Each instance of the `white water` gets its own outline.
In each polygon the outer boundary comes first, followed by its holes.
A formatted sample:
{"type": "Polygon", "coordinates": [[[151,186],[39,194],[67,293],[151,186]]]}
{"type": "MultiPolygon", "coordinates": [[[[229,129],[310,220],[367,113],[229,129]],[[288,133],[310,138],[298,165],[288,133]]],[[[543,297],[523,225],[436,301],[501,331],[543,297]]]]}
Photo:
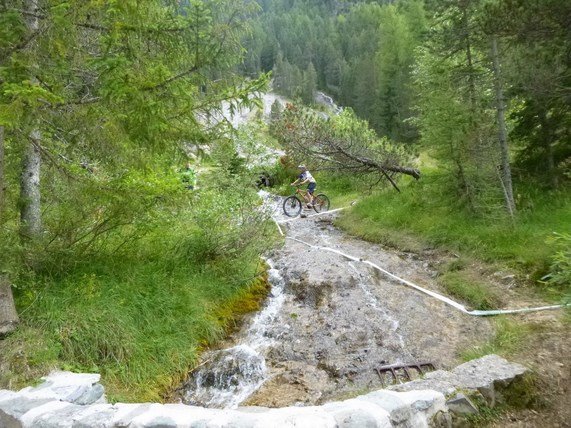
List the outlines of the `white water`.
{"type": "MultiPolygon", "coordinates": [[[[400,326],[399,322],[395,318],[391,317],[385,309],[383,309],[379,301],[371,291],[369,286],[366,280],[370,280],[370,275],[365,276],[356,268],[353,262],[347,263],[360,279],[358,282],[359,286],[368,300],[368,305],[379,314],[379,318],[387,321],[391,326],[392,332],[397,339],[400,346],[399,354],[404,355],[408,358],[408,361],[413,361],[414,359],[412,355],[407,351],[403,337],[398,331],[400,326]]],[[[392,363],[405,363],[401,358],[392,363]]]]}
{"type": "Polygon", "coordinates": [[[284,302],[284,280],[279,271],[274,268],[271,260],[267,259],[269,279],[271,286],[270,296],[265,306],[251,321],[248,327],[240,336],[236,346],[226,349],[209,352],[205,358],[205,362],[192,375],[191,381],[185,386],[184,402],[189,404],[220,408],[235,408],[260,387],[267,380],[267,372],[265,358],[265,353],[271,346],[276,338],[271,338],[267,328],[278,314],[284,302]]]}
{"type": "Polygon", "coordinates": [[[337,105],[331,97],[327,95],[322,92],[317,92],[315,96],[315,101],[320,104],[322,104],[329,108],[335,114],[339,114],[341,113],[343,109],[337,105]]]}

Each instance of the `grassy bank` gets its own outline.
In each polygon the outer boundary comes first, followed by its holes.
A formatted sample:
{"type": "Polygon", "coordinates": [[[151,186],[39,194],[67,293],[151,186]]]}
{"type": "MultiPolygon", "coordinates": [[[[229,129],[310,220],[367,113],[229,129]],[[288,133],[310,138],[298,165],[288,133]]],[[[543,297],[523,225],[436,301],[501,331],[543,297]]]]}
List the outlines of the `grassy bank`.
{"type": "Polygon", "coordinates": [[[111,401],[161,401],[180,383],[199,358],[201,350],[220,339],[236,326],[244,313],[257,309],[267,292],[265,269],[260,257],[277,236],[274,225],[252,208],[259,201],[253,189],[244,189],[240,194],[230,185],[228,192],[206,189],[188,194],[175,205],[167,205],[145,213],[144,231],[131,225],[104,236],[93,248],[67,248],[44,255],[41,251],[32,258],[42,261],[33,271],[28,269],[13,270],[11,277],[21,325],[15,332],[0,342],[0,388],[16,389],[30,384],[53,369],[100,373],[111,401]]]}
{"type": "MultiPolygon", "coordinates": [[[[571,192],[520,191],[518,198],[520,210],[515,224],[500,216],[476,217],[459,208],[454,196],[442,192],[446,187],[438,173],[426,174],[420,181],[407,181],[401,184],[401,194],[390,188],[364,197],[349,211],[345,211],[338,221],[338,225],[352,234],[368,240],[415,251],[420,246],[438,246],[489,262],[501,262],[537,280],[547,273],[556,249],[547,242],[553,234],[565,232],[571,223],[571,192]]],[[[557,294],[567,291],[559,289],[557,294]]]]}
{"type": "Polygon", "coordinates": [[[196,362],[200,352],[204,347],[223,337],[244,313],[256,309],[267,291],[267,284],[260,261],[249,257],[199,265],[192,263],[175,265],[163,256],[144,251],[137,255],[91,260],[89,264],[79,266],[62,277],[39,277],[34,291],[17,292],[17,301],[23,324],[18,331],[3,341],[5,360],[12,370],[2,374],[2,386],[20,387],[53,368],[101,373],[104,384],[111,400],[132,401],[160,401],[171,388],[177,385],[196,362]]]}

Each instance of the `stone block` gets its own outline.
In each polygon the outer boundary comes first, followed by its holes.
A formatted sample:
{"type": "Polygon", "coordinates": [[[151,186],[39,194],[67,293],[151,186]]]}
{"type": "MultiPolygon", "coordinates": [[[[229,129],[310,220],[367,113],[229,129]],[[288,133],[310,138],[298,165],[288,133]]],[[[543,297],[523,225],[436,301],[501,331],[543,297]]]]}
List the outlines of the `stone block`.
{"type": "Polygon", "coordinates": [[[459,366],[451,371],[453,375],[457,376],[460,388],[476,390],[481,393],[489,406],[493,407],[498,402],[502,402],[502,391],[515,381],[522,379],[527,370],[524,366],[516,363],[511,363],[499,356],[492,354],[470,361],[459,366]]]}
{"type": "Polygon", "coordinates": [[[6,400],[10,399],[17,395],[17,393],[13,391],[7,390],[0,390],[0,403],[5,400],[6,400]]]}
{"type": "Polygon", "coordinates": [[[426,373],[423,378],[400,384],[392,385],[386,389],[402,392],[418,390],[433,390],[441,393],[445,396],[453,395],[457,389],[462,387],[460,380],[456,375],[448,371],[442,370],[438,370],[426,373]]]}
{"type": "Polygon", "coordinates": [[[64,401],[76,404],[84,405],[99,402],[104,396],[104,389],[102,385],[98,383],[100,376],[99,374],[64,372],[52,372],[49,376],[43,377],[44,382],[36,387],[27,387],[18,392],[31,398],[46,398],[64,401]]]}
{"type": "Polygon", "coordinates": [[[73,416],[83,410],[83,406],[78,406],[67,402],[59,401],[52,401],[43,405],[33,408],[20,417],[20,420],[24,428],[72,428],[73,422],[73,416]]]}
{"type": "Polygon", "coordinates": [[[404,392],[399,392],[384,390],[379,390],[357,398],[359,400],[364,400],[369,401],[379,406],[389,412],[391,421],[394,426],[426,427],[434,415],[440,411],[446,411],[444,395],[436,391],[427,390],[404,392]]]}
{"type": "Polygon", "coordinates": [[[82,411],[74,417],[74,421],[73,428],[110,428],[114,427],[113,422],[112,422],[117,411],[116,407],[110,404],[93,404],[95,405],[84,406],[82,411]]]}
{"type": "Polygon", "coordinates": [[[271,409],[265,413],[257,414],[257,419],[253,428],[266,428],[270,427],[291,428],[336,428],[337,424],[335,418],[320,407],[313,406],[307,407],[288,407],[276,409],[271,409]]]}
{"type": "Polygon", "coordinates": [[[49,398],[43,398],[31,397],[17,393],[15,393],[11,398],[7,398],[1,401],[0,402],[0,411],[17,419],[31,410],[35,408],[51,402],[55,402],[59,401],[49,398]]]}
{"type": "Polygon", "coordinates": [[[392,422],[398,424],[410,418],[412,414],[412,411],[400,397],[400,393],[386,390],[379,390],[367,394],[363,396],[357,397],[357,400],[362,400],[370,402],[380,407],[389,413],[392,422]]]}
{"type": "MultiPolygon", "coordinates": [[[[201,421],[213,417],[217,410],[179,404],[170,404],[166,405],[158,404],[147,404],[135,409],[131,409],[120,418],[120,423],[131,428],[173,428],[179,426],[192,426],[193,422],[201,421]]],[[[124,411],[126,405],[121,405],[124,411]]]]}
{"type": "Polygon", "coordinates": [[[124,427],[128,427],[132,420],[141,415],[144,414],[151,408],[152,404],[148,403],[143,404],[137,403],[138,404],[124,403],[118,403],[113,406],[115,410],[112,421],[113,426],[124,427]]]}
{"type": "Polygon", "coordinates": [[[460,415],[477,414],[478,410],[477,408],[468,397],[461,393],[458,393],[455,397],[448,400],[446,404],[449,410],[456,415],[460,415]]]}
{"type": "Polygon", "coordinates": [[[323,405],[323,409],[332,415],[335,419],[339,428],[388,428],[392,427],[390,419],[390,415],[387,411],[373,403],[363,400],[352,399],[339,402],[334,402],[323,405]]]}

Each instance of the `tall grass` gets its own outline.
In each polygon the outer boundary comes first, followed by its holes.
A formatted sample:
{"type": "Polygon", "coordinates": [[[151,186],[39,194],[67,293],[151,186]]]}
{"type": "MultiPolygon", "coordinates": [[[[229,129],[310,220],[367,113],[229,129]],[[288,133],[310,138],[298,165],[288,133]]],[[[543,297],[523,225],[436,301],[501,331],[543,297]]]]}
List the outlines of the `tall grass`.
{"type": "Polygon", "coordinates": [[[259,260],[246,252],[245,256],[231,258],[219,257],[207,261],[183,257],[148,240],[140,243],[139,251],[115,255],[101,255],[77,264],[64,275],[44,276],[38,278],[33,291],[26,289],[17,289],[17,301],[25,326],[8,339],[26,358],[29,370],[41,372],[51,367],[100,373],[112,400],[137,401],[162,400],[164,394],[180,381],[196,361],[201,350],[208,344],[220,339],[234,323],[236,315],[254,309],[264,294],[265,282],[259,260]]]}
{"type": "Polygon", "coordinates": [[[345,212],[338,222],[339,226],[354,234],[370,240],[399,246],[401,237],[410,234],[417,236],[428,246],[440,245],[453,250],[467,252],[483,260],[492,262],[500,261],[531,274],[536,279],[542,277],[548,270],[555,249],[545,242],[552,233],[567,231],[571,222],[571,191],[541,192],[531,189],[520,189],[518,196],[520,210],[515,224],[505,217],[494,215],[475,216],[463,209],[458,198],[447,190],[444,176],[431,172],[418,181],[407,181],[401,186],[402,192],[398,193],[390,189],[363,197],[353,209],[345,212]]]}

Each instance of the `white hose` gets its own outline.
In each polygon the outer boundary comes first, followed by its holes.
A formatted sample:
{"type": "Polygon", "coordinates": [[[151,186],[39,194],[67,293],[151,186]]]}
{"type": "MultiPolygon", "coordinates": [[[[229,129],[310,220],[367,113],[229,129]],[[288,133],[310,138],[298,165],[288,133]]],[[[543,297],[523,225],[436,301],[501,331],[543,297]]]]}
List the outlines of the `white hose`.
{"type": "Polygon", "coordinates": [[[301,218],[308,218],[315,217],[321,215],[328,214],[343,210],[349,207],[341,207],[343,208],[339,208],[332,210],[319,213],[308,215],[304,217],[297,217],[277,222],[277,223],[282,224],[298,220],[301,218]]]}
{"type": "Polygon", "coordinates": [[[526,308],[514,309],[488,310],[467,310],[465,306],[447,297],[433,291],[428,290],[395,275],[382,268],[371,261],[362,259],[342,252],[333,248],[314,245],[297,238],[287,237],[286,238],[303,244],[315,249],[327,251],[334,253],[353,261],[360,262],[368,265],[394,279],[408,286],[437,299],[445,303],[466,314],[474,316],[491,316],[498,315],[540,311],[544,310],[559,309],[564,307],[571,306],[571,304],[564,304],[548,306],[526,308]]]}

